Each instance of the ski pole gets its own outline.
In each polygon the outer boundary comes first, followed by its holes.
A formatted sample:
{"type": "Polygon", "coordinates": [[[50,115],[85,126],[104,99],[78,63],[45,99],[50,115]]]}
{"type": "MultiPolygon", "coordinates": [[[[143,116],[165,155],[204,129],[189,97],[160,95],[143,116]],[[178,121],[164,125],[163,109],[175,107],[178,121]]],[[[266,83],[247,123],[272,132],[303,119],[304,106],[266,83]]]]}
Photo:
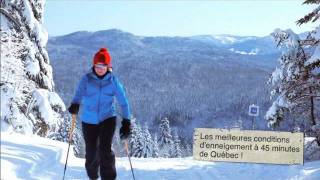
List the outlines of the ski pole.
{"type": "Polygon", "coordinates": [[[64,180],[65,176],[66,169],[68,160],[69,151],[72,139],[73,133],[74,128],[76,123],[76,114],[72,114],[72,124],[71,128],[69,132],[68,143],[69,141],[68,147],[66,160],[64,168],[63,180],[64,180]]]}
{"type": "Polygon", "coordinates": [[[126,139],[124,142],[126,151],[129,161],[130,165],[133,178],[135,180],[134,172],[133,169],[130,156],[129,153],[128,146],[128,142],[126,139]]]}

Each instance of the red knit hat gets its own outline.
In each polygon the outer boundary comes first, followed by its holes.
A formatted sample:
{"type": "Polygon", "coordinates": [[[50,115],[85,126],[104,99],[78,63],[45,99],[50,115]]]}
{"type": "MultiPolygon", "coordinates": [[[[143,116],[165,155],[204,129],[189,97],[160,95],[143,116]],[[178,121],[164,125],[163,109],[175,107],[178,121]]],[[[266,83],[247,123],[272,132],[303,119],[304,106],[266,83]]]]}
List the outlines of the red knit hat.
{"type": "Polygon", "coordinates": [[[108,52],[107,48],[101,48],[95,55],[93,61],[93,65],[97,64],[98,63],[102,63],[108,65],[108,67],[112,67],[111,62],[111,57],[109,53],[108,52]]]}

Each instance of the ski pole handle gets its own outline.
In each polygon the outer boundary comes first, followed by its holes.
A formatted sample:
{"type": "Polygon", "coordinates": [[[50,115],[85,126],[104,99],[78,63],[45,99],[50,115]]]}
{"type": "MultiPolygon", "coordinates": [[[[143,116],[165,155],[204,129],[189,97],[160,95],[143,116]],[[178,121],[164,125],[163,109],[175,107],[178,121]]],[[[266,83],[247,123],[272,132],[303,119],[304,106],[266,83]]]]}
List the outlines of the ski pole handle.
{"type": "Polygon", "coordinates": [[[72,114],[72,123],[69,133],[69,142],[71,142],[72,141],[73,131],[75,127],[76,123],[76,114],[72,114]]]}

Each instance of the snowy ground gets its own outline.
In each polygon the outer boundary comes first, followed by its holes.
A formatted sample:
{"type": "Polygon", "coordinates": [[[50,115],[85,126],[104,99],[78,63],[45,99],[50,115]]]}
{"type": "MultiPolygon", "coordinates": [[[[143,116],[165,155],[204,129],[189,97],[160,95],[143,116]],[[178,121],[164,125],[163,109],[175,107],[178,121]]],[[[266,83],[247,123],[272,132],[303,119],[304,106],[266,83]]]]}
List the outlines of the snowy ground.
{"type": "MultiPolygon", "coordinates": [[[[146,159],[142,159],[132,158],[135,174],[137,180],[208,180],[217,179],[221,180],[228,179],[244,180],[287,179],[298,180],[296,179],[316,180],[320,180],[320,161],[305,163],[304,166],[300,165],[279,165],[261,164],[239,163],[209,162],[196,161],[191,158],[171,159],[165,159],[161,158],[155,159],[150,158],[146,159]]],[[[1,180],[30,179],[39,179],[43,180],[50,179],[62,179],[64,165],[68,144],[34,136],[33,137],[16,134],[1,133],[1,180]]],[[[66,174],[66,179],[87,179],[84,167],[84,159],[77,158],[70,154],[68,166],[66,174]]],[[[117,158],[116,163],[118,174],[118,180],[131,180],[131,175],[130,166],[127,158],[117,158]]]]}

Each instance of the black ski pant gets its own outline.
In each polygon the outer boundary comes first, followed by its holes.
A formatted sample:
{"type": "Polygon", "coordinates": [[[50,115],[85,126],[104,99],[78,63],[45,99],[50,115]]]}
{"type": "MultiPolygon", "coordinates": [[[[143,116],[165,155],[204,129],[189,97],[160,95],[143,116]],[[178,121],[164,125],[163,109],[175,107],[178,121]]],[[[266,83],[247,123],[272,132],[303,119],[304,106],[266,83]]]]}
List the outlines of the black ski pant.
{"type": "Polygon", "coordinates": [[[99,177],[98,172],[99,167],[100,171],[101,180],[116,180],[115,156],[111,148],[112,144],[112,141],[116,126],[116,117],[112,117],[102,121],[99,125],[90,124],[82,122],[82,127],[86,150],[85,160],[85,167],[88,175],[90,179],[96,179],[99,177]]]}

